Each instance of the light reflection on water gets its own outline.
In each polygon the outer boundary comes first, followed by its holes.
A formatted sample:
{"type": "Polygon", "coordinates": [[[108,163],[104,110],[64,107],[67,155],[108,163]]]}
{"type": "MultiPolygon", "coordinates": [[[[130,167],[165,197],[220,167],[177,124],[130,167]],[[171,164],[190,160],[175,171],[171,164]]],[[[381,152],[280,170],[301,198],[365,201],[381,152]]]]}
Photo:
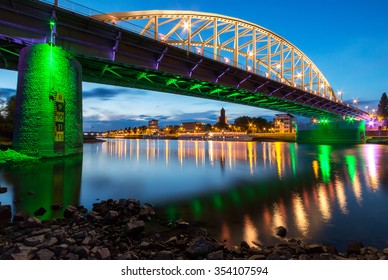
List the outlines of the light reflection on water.
{"type": "MultiPolygon", "coordinates": [[[[0,195],[0,201],[4,204],[12,204],[14,211],[24,210],[31,214],[41,206],[50,209],[51,204],[79,204],[89,208],[100,199],[115,199],[132,197],[155,205],[160,215],[172,220],[181,218],[191,221],[202,221],[207,224],[211,232],[221,240],[227,240],[229,245],[235,245],[244,240],[253,245],[255,241],[270,244],[280,241],[273,234],[275,228],[281,225],[287,227],[289,237],[303,238],[308,241],[329,242],[340,247],[351,241],[360,241],[377,247],[387,247],[388,222],[385,218],[388,213],[387,193],[388,185],[388,169],[383,160],[388,154],[388,147],[376,145],[342,146],[318,145],[303,145],[294,143],[268,142],[223,142],[156,140],[127,140],[121,139],[92,144],[85,144],[83,158],[79,156],[58,160],[48,160],[34,166],[14,167],[0,169],[0,185],[8,187],[10,192],[0,195]]],[[[49,210],[43,218],[60,217],[60,211],[49,210]]]]}

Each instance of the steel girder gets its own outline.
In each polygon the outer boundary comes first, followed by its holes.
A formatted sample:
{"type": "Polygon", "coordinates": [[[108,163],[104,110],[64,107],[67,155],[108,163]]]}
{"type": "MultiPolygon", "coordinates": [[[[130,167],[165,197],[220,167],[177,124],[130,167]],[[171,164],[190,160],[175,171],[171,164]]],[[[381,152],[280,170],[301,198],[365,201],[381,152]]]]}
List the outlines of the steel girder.
{"type": "Polygon", "coordinates": [[[256,24],[240,19],[218,14],[190,11],[162,10],[149,10],[145,11],[123,12],[94,15],[93,18],[119,26],[149,37],[184,49],[246,70],[253,73],[258,74],[327,98],[331,100],[339,101],[336,95],[325,77],[318,68],[305,54],[289,41],[269,30],[256,24]]]}

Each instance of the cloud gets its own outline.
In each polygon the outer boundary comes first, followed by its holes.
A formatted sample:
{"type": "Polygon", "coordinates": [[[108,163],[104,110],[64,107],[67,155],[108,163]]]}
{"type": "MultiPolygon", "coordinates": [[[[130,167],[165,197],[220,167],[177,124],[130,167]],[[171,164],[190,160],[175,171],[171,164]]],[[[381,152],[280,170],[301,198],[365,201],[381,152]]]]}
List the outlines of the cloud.
{"type": "Polygon", "coordinates": [[[135,89],[126,88],[118,87],[97,87],[99,88],[95,88],[88,90],[83,91],[83,98],[85,99],[90,98],[94,98],[102,100],[110,100],[120,95],[132,96],[136,97],[139,96],[143,96],[148,94],[148,91],[135,89]]]}
{"type": "Polygon", "coordinates": [[[7,99],[14,95],[16,95],[16,90],[14,89],[4,88],[0,88],[0,98],[7,99]]]}
{"type": "Polygon", "coordinates": [[[211,110],[202,112],[190,113],[185,113],[181,112],[178,114],[173,114],[169,116],[165,115],[156,115],[144,114],[140,115],[130,114],[116,114],[107,110],[95,108],[95,114],[83,117],[83,126],[85,131],[88,131],[92,129],[96,131],[104,131],[117,129],[121,129],[127,127],[135,127],[148,125],[148,121],[155,119],[159,121],[159,126],[174,125],[178,125],[184,122],[189,122],[196,121],[213,124],[217,122],[218,112],[211,110]]]}

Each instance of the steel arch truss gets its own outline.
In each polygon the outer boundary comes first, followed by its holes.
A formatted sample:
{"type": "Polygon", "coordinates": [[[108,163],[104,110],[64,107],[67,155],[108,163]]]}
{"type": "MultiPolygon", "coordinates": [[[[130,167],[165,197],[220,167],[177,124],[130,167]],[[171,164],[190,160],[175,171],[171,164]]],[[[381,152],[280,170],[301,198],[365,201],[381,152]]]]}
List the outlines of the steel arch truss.
{"type": "Polygon", "coordinates": [[[219,61],[280,82],[335,101],[339,101],[327,80],[314,63],[301,51],[287,40],[267,29],[255,24],[239,19],[216,14],[188,11],[151,10],[145,11],[125,12],[95,15],[94,18],[117,25],[143,35],[219,61]]]}

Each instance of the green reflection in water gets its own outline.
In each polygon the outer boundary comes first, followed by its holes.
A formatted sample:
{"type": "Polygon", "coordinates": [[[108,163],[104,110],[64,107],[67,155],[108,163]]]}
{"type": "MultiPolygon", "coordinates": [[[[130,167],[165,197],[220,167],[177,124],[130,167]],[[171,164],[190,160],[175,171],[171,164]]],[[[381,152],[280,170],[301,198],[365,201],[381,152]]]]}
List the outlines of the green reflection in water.
{"type": "Polygon", "coordinates": [[[330,160],[331,146],[325,145],[320,145],[319,148],[319,153],[318,157],[321,171],[322,175],[323,182],[325,183],[329,183],[330,181],[330,160]]]}
{"type": "MultiPolygon", "coordinates": [[[[249,185],[247,186],[245,186],[243,190],[244,192],[245,198],[247,198],[251,201],[255,200],[255,192],[251,185],[250,187],[249,185]]],[[[259,190],[263,190],[264,192],[264,188],[259,188],[259,190]]]]}
{"type": "Polygon", "coordinates": [[[230,193],[232,198],[232,200],[235,205],[239,205],[241,204],[241,200],[240,195],[237,189],[233,189],[230,193]]]}
{"type": "Polygon", "coordinates": [[[192,205],[193,212],[196,219],[200,219],[202,215],[202,209],[201,202],[197,199],[193,199],[191,203],[192,205]]]}
{"type": "Polygon", "coordinates": [[[169,220],[175,221],[177,216],[176,207],[172,205],[168,205],[166,208],[166,210],[167,216],[169,220]]]}
{"type": "Polygon", "coordinates": [[[35,211],[42,207],[47,211],[43,216],[39,216],[40,219],[62,218],[63,209],[52,210],[52,205],[63,205],[64,208],[69,205],[79,206],[82,171],[82,154],[58,159],[47,159],[31,165],[16,166],[9,169],[5,172],[5,177],[8,183],[14,186],[14,198],[15,204],[14,206],[15,212],[24,211],[33,216],[35,211]]]}
{"type": "Polygon", "coordinates": [[[219,194],[214,194],[213,197],[213,203],[214,207],[218,210],[222,210],[223,206],[223,203],[221,198],[219,194]]]}
{"type": "Polygon", "coordinates": [[[291,161],[292,166],[293,174],[296,175],[296,158],[295,145],[290,144],[292,145],[288,146],[290,147],[291,161]]]}
{"type": "Polygon", "coordinates": [[[356,157],[351,155],[346,155],[345,158],[348,169],[349,176],[352,183],[354,182],[355,177],[357,170],[356,165],[357,167],[357,161],[356,157]]]}

